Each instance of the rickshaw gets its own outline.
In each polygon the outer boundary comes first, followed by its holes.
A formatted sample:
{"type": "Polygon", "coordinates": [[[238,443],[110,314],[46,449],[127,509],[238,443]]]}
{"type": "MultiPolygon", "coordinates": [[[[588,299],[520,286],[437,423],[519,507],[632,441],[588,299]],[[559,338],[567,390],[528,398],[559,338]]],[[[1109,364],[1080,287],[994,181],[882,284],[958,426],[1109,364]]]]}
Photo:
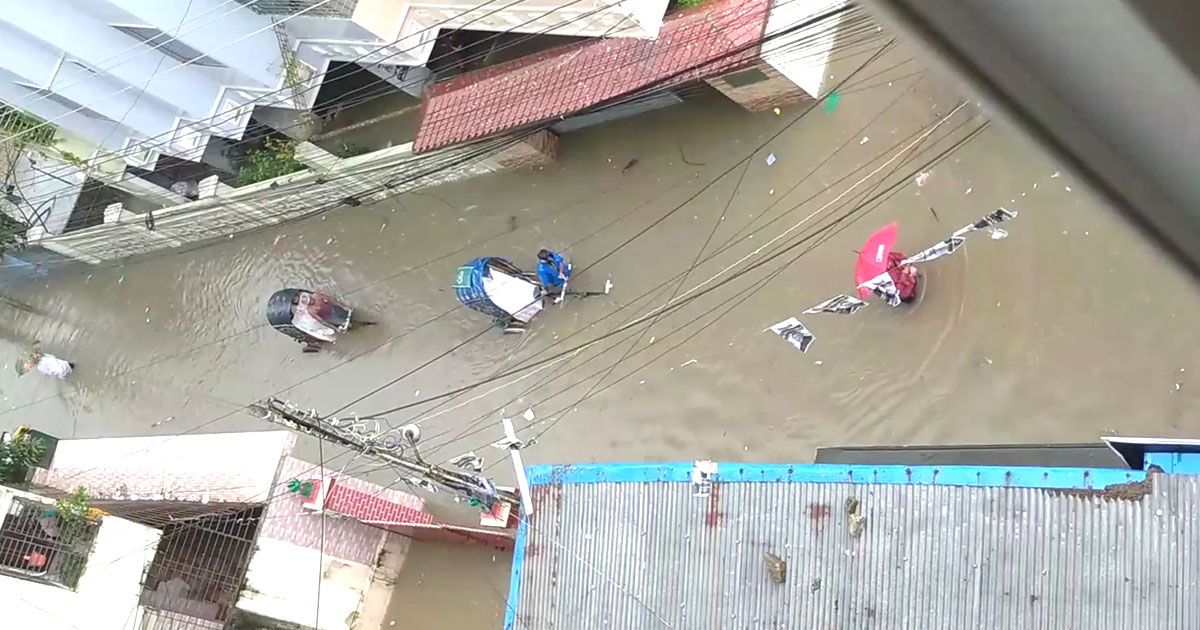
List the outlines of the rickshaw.
{"type": "Polygon", "coordinates": [[[295,288],[287,288],[276,292],[269,298],[267,305],[267,319],[274,329],[292,338],[304,346],[304,352],[317,352],[323,347],[333,344],[338,334],[346,332],[350,328],[353,309],[325,293],[295,288]]]}
{"type": "Polygon", "coordinates": [[[506,333],[523,333],[527,325],[543,308],[543,289],[530,273],[524,271],[508,260],[497,257],[478,257],[458,269],[453,286],[458,300],[468,308],[492,316],[498,326],[506,333]]]}

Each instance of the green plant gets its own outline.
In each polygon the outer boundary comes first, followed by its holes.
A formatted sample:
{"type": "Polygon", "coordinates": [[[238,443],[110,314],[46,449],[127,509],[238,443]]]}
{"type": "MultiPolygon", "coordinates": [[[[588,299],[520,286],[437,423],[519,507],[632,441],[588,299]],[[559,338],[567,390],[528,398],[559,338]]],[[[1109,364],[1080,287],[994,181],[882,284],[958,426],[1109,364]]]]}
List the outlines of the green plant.
{"type": "Polygon", "coordinates": [[[0,212],[0,256],[8,251],[22,247],[24,243],[23,239],[28,227],[5,213],[0,212]]]}
{"type": "Polygon", "coordinates": [[[698,6],[707,0],[673,0],[671,4],[676,8],[686,8],[698,6]]]}
{"type": "Polygon", "coordinates": [[[15,437],[7,442],[0,444],[0,482],[11,483],[23,483],[29,468],[34,467],[45,451],[44,445],[27,434],[23,434],[15,437]]]}
{"type": "Polygon", "coordinates": [[[91,498],[85,487],[77,487],[74,492],[58,499],[53,510],[58,518],[59,542],[64,552],[58,569],[61,582],[69,588],[75,588],[83,574],[89,557],[93,547],[98,524],[92,516],[91,498]]]}
{"type": "Polygon", "coordinates": [[[6,104],[0,102],[0,129],[13,135],[20,135],[22,142],[47,146],[51,145],[55,140],[56,128],[38,117],[6,104]]]}
{"type": "Polygon", "coordinates": [[[77,487],[74,492],[56,500],[56,509],[60,522],[85,522],[89,520],[89,515],[91,511],[90,496],[85,487],[77,487]]]}
{"type": "Polygon", "coordinates": [[[278,177],[302,170],[306,167],[295,158],[296,142],[290,139],[268,138],[265,142],[263,148],[249,150],[245,157],[245,162],[241,167],[238,174],[238,185],[247,185],[278,177]]]}

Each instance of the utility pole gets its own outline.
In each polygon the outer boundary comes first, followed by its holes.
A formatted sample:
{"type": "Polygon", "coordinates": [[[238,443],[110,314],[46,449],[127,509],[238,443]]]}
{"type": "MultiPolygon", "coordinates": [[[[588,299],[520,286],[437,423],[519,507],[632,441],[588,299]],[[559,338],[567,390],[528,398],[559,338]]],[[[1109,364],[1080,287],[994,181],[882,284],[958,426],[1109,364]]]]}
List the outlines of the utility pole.
{"type": "Polygon", "coordinates": [[[391,430],[381,431],[377,420],[355,417],[344,419],[323,417],[312,410],[302,410],[283,400],[272,397],[249,407],[250,413],[256,417],[361,453],[365,456],[393,466],[408,476],[406,480],[429,491],[445,489],[490,511],[498,501],[517,506],[521,500],[514,488],[498,487],[487,477],[481,474],[483,462],[472,453],[455,459],[455,464],[465,469],[460,471],[428,463],[421,458],[416,446],[420,438],[419,426],[410,424],[399,428],[398,436],[391,430]]]}

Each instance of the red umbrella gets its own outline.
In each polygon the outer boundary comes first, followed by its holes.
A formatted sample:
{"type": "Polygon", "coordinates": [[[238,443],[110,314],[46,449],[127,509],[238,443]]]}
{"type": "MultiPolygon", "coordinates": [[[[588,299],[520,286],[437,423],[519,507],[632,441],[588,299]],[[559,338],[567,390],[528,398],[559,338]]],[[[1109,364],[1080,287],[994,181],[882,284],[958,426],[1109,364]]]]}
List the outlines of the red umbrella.
{"type": "MultiPolygon", "coordinates": [[[[893,222],[872,234],[863,246],[855,266],[855,287],[888,271],[888,259],[897,239],[898,223],[893,222]]],[[[871,290],[859,287],[858,292],[861,298],[866,299],[872,296],[871,290]]]]}

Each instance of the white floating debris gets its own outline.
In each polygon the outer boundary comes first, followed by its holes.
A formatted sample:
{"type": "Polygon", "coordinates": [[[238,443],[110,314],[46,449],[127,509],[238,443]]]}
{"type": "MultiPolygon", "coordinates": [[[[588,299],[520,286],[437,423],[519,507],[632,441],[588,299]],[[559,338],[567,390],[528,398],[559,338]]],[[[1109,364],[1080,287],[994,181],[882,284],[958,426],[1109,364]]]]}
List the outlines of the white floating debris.
{"type": "Polygon", "coordinates": [[[993,363],[993,362],[990,358],[986,357],[984,358],[985,362],[989,365],[992,365],[993,363]]]}
{"type": "Polygon", "coordinates": [[[774,153],[769,153],[765,160],[765,161],[768,166],[772,166],[776,161],[776,157],[774,153]]]}
{"type": "Polygon", "coordinates": [[[1033,189],[1037,189],[1038,185],[1037,181],[1036,183],[1035,181],[1032,186],[1033,189]]]}
{"type": "Polygon", "coordinates": [[[1072,190],[1070,186],[1066,186],[1064,187],[1066,192],[1072,192],[1072,190]]]}
{"type": "Polygon", "coordinates": [[[414,397],[418,397],[420,396],[420,392],[421,390],[417,389],[419,390],[415,390],[414,395],[414,397]]]}
{"type": "Polygon", "coordinates": [[[604,287],[604,293],[609,295],[614,285],[611,279],[606,279],[604,287]]]}
{"type": "Polygon", "coordinates": [[[931,172],[922,172],[916,176],[914,181],[918,187],[923,187],[928,181],[931,175],[931,172]]]}
{"type": "Polygon", "coordinates": [[[868,136],[864,136],[860,141],[860,145],[863,145],[869,142],[869,138],[868,136]]]}
{"type": "Polygon", "coordinates": [[[173,416],[169,416],[164,419],[153,423],[150,427],[156,427],[171,421],[176,418],[173,416]]]}
{"type": "Polygon", "coordinates": [[[1179,391],[1181,388],[1181,383],[1178,383],[1178,381],[1175,385],[1175,391],[1179,391]]]}
{"type": "Polygon", "coordinates": [[[1060,172],[1058,171],[1056,171],[1050,176],[1053,180],[1053,178],[1057,178],[1060,176],[1060,172]]]}
{"type": "MultiPolygon", "coordinates": [[[[769,195],[773,195],[775,191],[773,188],[771,189],[769,189],[768,193],[769,195]]],[[[722,218],[723,220],[723,217],[722,218]]]]}
{"type": "Polygon", "coordinates": [[[333,243],[335,238],[331,237],[327,239],[326,244],[328,245],[333,243]]]}
{"type": "Polygon", "coordinates": [[[690,359],[679,366],[680,368],[688,366],[699,362],[695,359],[690,359]]]}
{"type": "Polygon", "coordinates": [[[970,195],[973,191],[973,187],[969,187],[964,193],[966,195],[970,195]]]}
{"type": "Polygon", "coordinates": [[[536,417],[532,409],[533,408],[528,408],[521,416],[528,422],[533,422],[536,417]]]}
{"type": "Polygon", "coordinates": [[[774,114],[777,116],[781,115],[781,109],[777,107],[773,109],[774,114]]]}
{"type": "Polygon", "coordinates": [[[817,366],[823,365],[823,361],[821,360],[817,360],[816,362],[815,360],[815,365],[819,365],[817,366]]]}
{"type": "Polygon", "coordinates": [[[994,228],[989,230],[990,238],[993,240],[999,240],[1004,239],[1008,237],[1008,232],[1001,228],[994,228]]]}
{"type": "Polygon", "coordinates": [[[644,385],[645,383],[644,379],[643,381],[642,379],[639,383],[640,385],[644,385]]]}

